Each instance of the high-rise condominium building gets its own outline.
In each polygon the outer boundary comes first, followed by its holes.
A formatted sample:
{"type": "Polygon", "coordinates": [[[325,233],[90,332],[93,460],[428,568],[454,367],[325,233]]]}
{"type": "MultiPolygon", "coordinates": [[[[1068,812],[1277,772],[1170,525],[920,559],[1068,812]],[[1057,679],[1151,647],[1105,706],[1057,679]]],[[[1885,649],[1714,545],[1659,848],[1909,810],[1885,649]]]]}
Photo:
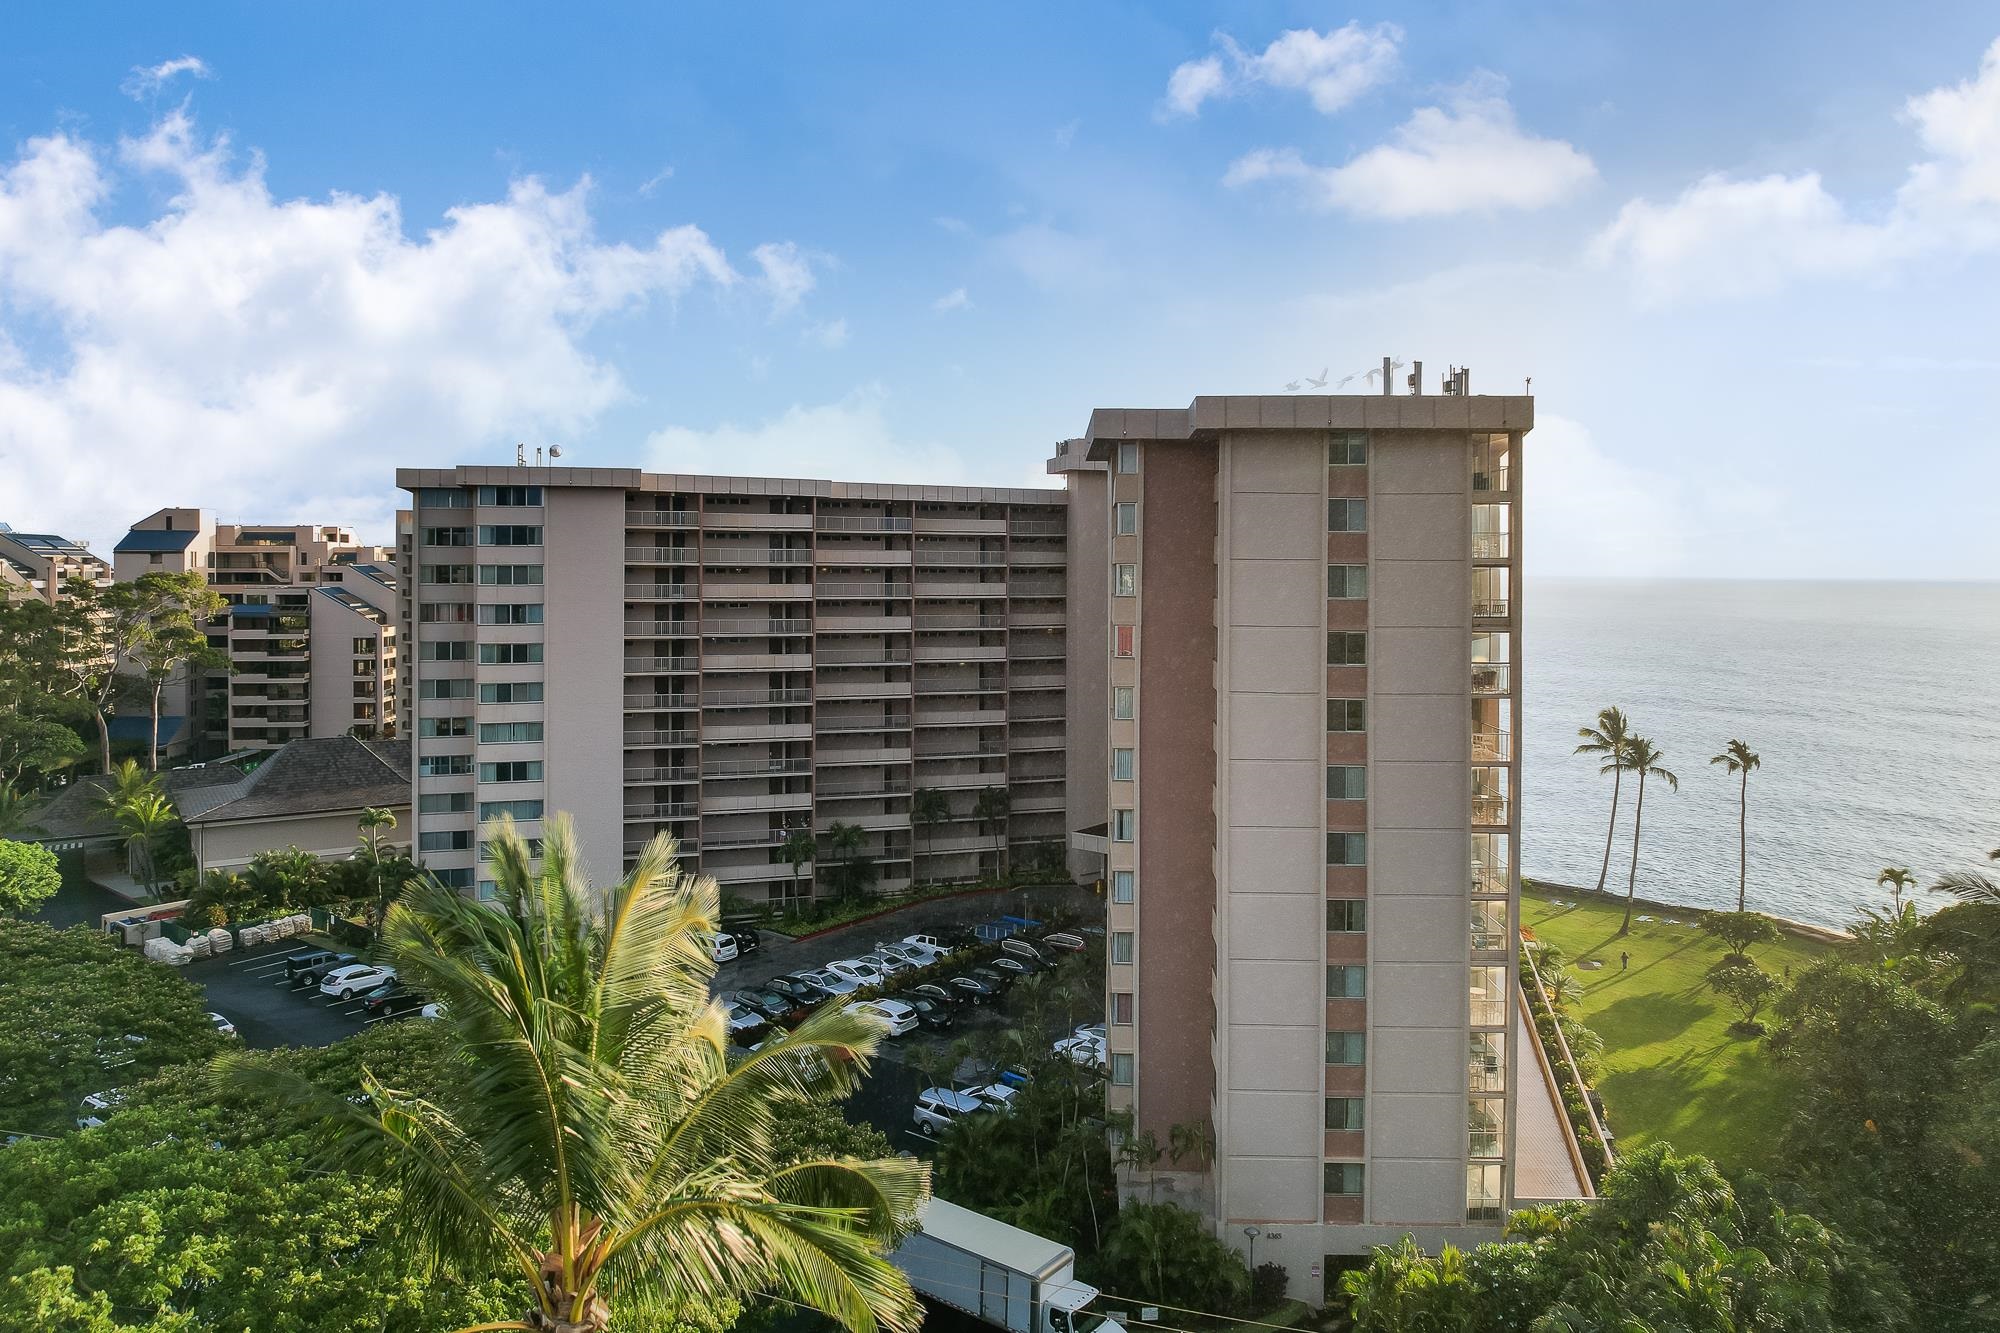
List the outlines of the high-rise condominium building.
{"type": "Polygon", "coordinates": [[[674,833],[690,863],[744,900],[786,899],[866,865],[881,890],[992,873],[1003,856],[1060,856],[1069,826],[1064,751],[1068,514],[1064,493],[653,474],[623,469],[473,466],[398,472],[413,501],[409,554],[418,850],[432,869],[469,889],[480,884],[481,828],[506,813],[536,837],[548,815],[569,813],[593,876],[608,881],[658,832],[674,833]],[[786,849],[802,831],[816,837],[820,863],[786,849]]]}
{"type": "MultiPolygon", "coordinates": [[[[1110,1095],[1164,1146],[1177,1126],[1212,1127],[1213,1165],[1183,1157],[1175,1191],[1204,1210],[1224,1240],[1288,1266],[1297,1293],[1317,1299],[1322,1263],[1413,1232],[1424,1245],[1492,1239],[1514,1197],[1515,1093],[1524,1076],[1545,1097],[1515,1006],[1520,448],[1534,415],[1531,397],[1475,397],[1456,392],[1430,396],[1199,397],[1185,410],[1100,410],[1051,468],[1077,455],[1109,467],[1104,540],[1108,828],[1077,840],[1107,853],[1110,942],[1107,983],[1110,1095]]],[[[1579,1187],[1547,1185],[1540,1144],[1534,1190],[1558,1197],[1579,1187]]],[[[1537,1101],[1537,1127],[1554,1124],[1537,1101]]]]}
{"type": "Polygon", "coordinates": [[[114,575],[124,581],[152,572],[201,572],[230,605],[209,630],[209,643],[227,653],[235,670],[176,685],[166,703],[174,720],[162,733],[173,738],[172,751],[190,746],[207,755],[276,748],[292,740],[345,735],[393,737],[397,731],[398,577],[391,549],[358,542],[351,531],[335,526],[218,524],[202,510],[169,508],[139,520],[114,548],[114,575]]]}
{"type": "Polygon", "coordinates": [[[111,582],[111,567],[103,558],[92,553],[83,543],[52,534],[18,532],[0,523],[0,599],[31,598],[54,604],[62,599],[65,584],[75,577],[101,585],[111,582]]]}

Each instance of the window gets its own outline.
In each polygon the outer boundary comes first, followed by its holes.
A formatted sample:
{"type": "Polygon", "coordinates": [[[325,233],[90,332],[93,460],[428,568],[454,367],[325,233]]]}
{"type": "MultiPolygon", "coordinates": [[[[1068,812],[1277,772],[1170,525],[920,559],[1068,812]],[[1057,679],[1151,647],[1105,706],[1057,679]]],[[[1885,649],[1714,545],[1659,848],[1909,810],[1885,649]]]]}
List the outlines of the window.
{"type": "Polygon", "coordinates": [[[1117,1025],[1131,1025],[1134,1020],[1134,994],[1125,992],[1115,992],[1111,995],[1110,1014],[1110,1023],[1117,1025]]]}
{"type": "Polygon", "coordinates": [[[430,873],[437,882],[447,887],[462,890],[473,887],[473,872],[471,868],[449,868],[447,869],[432,869],[430,873]]]}
{"type": "Polygon", "coordinates": [[[1132,842],[1135,825],[1135,811],[1127,809],[1111,811],[1111,840],[1117,842],[1132,842]]]}
{"type": "Polygon", "coordinates": [[[1505,1035],[1497,1032],[1476,1032],[1469,1034],[1468,1049],[1469,1090],[1475,1093],[1505,1091],[1505,1035]]]}
{"type": "Polygon", "coordinates": [[[420,567],[420,582],[430,584],[469,584],[473,581],[472,566],[465,564],[425,564],[420,567]]]}
{"type": "Polygon", "coordinates": [[[1505,1111],[1504,1098],[1469,1098],[1468,1103],[1468,1155],[1475,1158],[1502,1156],[1504,1151],[1505,1111]]]}
{"type": "Polygon", "coordinates": [[[1115,535],[1135,535],[1137,530],[1137,503],[1132,501],[1121,501],[1114,505],[1115,535]]]}
{"type": "Polygon", "coordinates": [[[1366,930],[1366,904],[1364,900],[1336,899],[1327,901],[1327,931],[1337,933],[1358,933],[1366,930]]]}
{"type": "Polygon", "coordinates": [[[482,902],[492,902],[498,900],[498,884],[494,881],[482,879],[477,883],[477,899],[482,902]]]}
{"type": "Polygon", "coordinates": [[[538,546],[542,544],[543,530],[540,525],[480,525],[478,532],[480,545],[505,546],[538,546]]]}
{"type": "Polygon", "coordinates": [[[467,755],[443,755],[441,756],[425,756],[419,760],[419,775],[432,777],[465,776],[471,773],[471,758],[467,755]]]}
{"type": "Polygon", "coordinates": [[[1503,966],[1482,965],[1469,968],[1470,1014],[1470,1026],[1497,1028],[1505,1025],[1507,1010],[1507,968],[1503,966]]]}
{"type": "Polygon", "coordinates": [[[417,501],[420,506],[432,508],[468,508],[468,495],[464,490],[457,488],[420,488],[417,493],[417,501]]]}
{"type": "Polygon", "coordinates": [[[1364,1165],[1359,1163],[1330,1162],[1324,1164],[1324,1192],[1329,1195],[1358,1196],[1363,1192],[1364,1165]]]}
{"type": "Polygon", "coordinates": [[[444,662],[455,661],[467,661],[470,657],[470,642],[463,640],[442,641],[428,640],[419,644],[419,660],[444,662]]]}
{"type": "Polygon", "coordinates": [[[1114,638],[1113,651],[1115,657],[1130,658],[1135,656],[1136,626],[1130,625],[1116,625],[1114,629],[1114,638]]]}
{"type": "Polygon", "coordinates": [[[1136,596],[1136,564],[1121,563],[1114,565],[1114,583],[1113,592],[1115,596],[1126,597],[1136,596]]]}
{"type": "Polygon", "coordinates": [[[450,547],[463,547],[471,545],[471,529],[463,526],[427,526],[421,529],[421,544],[429,546],[450,547]]]}
{"type": "Polygon", "coordinates": [[[358,659],[352,662],[352,675],[356,677],[371,677],[375,675],[379,668],[373,660],[363,659],[358,659]]]}
{"type": "Polygon", "coordinates": [[[1112,780],[1129,781],[1134,779],[1134,749],[1125,747],[1114,747],[1112,751],[1111,768],[1112,780]]]}
{"type": "Polygon", "coordinates": [[[1130,1086],[1134,1084],[1135,1059],[1131,1053],[1112,1053],[1109,1058],[1110,1082],[1117,1086],[1130,1086]]]}
{"type": "Polygon", "coordinates": [[[473,616],[471,603],[455,602],[425,602],[419,608],[419,623],[471,623],[473,616]]]}
{"type": "Polygon", "coordinates": [[[1329,665],[1365,665],[1367,660],[1366,647],[1367,637],[1365,632],[1345,631],[1330,631],[1327,636],[1327,661],[1329,665]]]}
{"type": "Polygon", "coordinates": [[[1330,532],[1366,532],[1366,501],[1362,499],[1337,497],[1329,499],[1328,526],[1330,532]]]}
{"type": "Polygon", "coordinates": [[[1113,870],[1111,874],[1111,902],[1122,904],[1129,904],[1135,902],[1135,873],[1131,870],[1113,870]]]}
{"type": "Polygon", "coordinates": [[[1335,466],[1361,466],[1367,463],[1367,436],[1365,432],[1355,431],[1336,431],[1331,434],[1329,440],[1329,464],[1335,466]]]}
{"type": "Polygon", "coordinates": [[[375,709],[373,703],[355,703],[353,707],[353,718],[358,721],[373,721],[375,717],[375,709]]]}
{"type": "Polygon", "coordinates": [[[1327,865],[1332,866],[1361,866],[1366,864],[1366,835],[1360,833],[1328,832],[1327,837],[1327,865]]]}
{"type": "Polygon", "coordinates": [[[1327,770],[1327,800],[1360,800],[1366,798],[1366,767],[1358,765],[1328,765],[1327,770]]]}
{"type": "Polygon", "coordinates": [[[537,586],[543,583],[543,566],[527,564],[481,564],[477,570],[479,584],[487,586],[537,586]]]}
{"type": "Polygon", "coordinates": [[[1132,964],[1134,955],[1134,934],[1130,932],[1113,932],[1111,939],[1110,961],[1115,964],[1132,964]]]}
{"type": "Polygon", "coordinates": [[[377,643],[375,639],[370,637],[357,637],[352,640],[352,652],[358,656],[374,656],[377,651],[377,643]]]}
{"type": "Polygon", "coordinates": [[[353,681],[351,695],[355,698],[373,698],[376,692],[376,687],[373,679],[353,681]]]}
{"type": "Polygon", "coordinates": [[[1365,701],[1361,699],[1336,699],[1327,700],[1327,730],[1331,733],[1357,733],[1365,731],[1365,701]]]}
{"type": "Polygon", "coordinates": [[[540,643],[481,643],[479,647],[479,663],[487,665],[510,664],[532,664],[544,662],[544,645],[540,643]]]}
{"type": "Polygon", "coordinates": [[[482,801],[478,807],[478,819],[482,823],[505,816],[521,821],[542,819],[544,811],[544,802],[540,800],[525,799],[504,801],[482,801]]]}
{"type": "Polygon", "coordinates": [[[478,781],[482,783],[505,783],[541,781],[543,774],[543,762],[529,760],[479,763],[478,781]]]}
{"type": "Polygon", "coordinates": [[[1135,443],[1121,443],[1117,446],[1116,459],[1116,471],[1122,474],[1136,474],[1139,469],[1139,446],[1135,443]]]}
{"type": "Polygon", "coordinates": [[[470,719],[463,717],[426,717],[419,719],[418,737],[431,739],[462,738],[470,735],[470,719]]]}
{"type": "Polygon", "coordinates": [[[1365,966],[1350,964],[1331,964],[1326,967],[1326,994],[1329,999],[1365,998],[1365,966]]]}
{"type": "Polygon", "coordinates": [[[472,807],[472,796],[470,792],[452,792],[448,793],[422,793],[417,804],[419,813],[458,813],[469,812],[472,807]]]}
{"type": "Polygon", "coordinates": [[[478,623],[482,625],[502,626],[507,625],[535,625],[543,623],[543,605],[539,603],[525,604],[483,604],[478,607],[478,623]]]}
{"type": "Polygon", "coordinates": [[[1501,1164],[1468,1164],[1466,1176],[1467,1221],[1497,1221],[1503,1218],[1502,1184],[1504,1168],[1501,1164]]]}
{"type": "Polygon", "coordinates": [[[1367,569],[1365,565],[1328,565],[1328,598],[1348,600],[1365,598],[1367,594],[1367,569]]]}
{"type": "Polygon", "coordinates": [[[544,723],[537,721],[519,721],[515,722],[480,723],[478,727],[478,741],[483,744],[528,743],[541,742],[544,738],[544,723]]]}
{"type": "Polygon", "coordinates": [[[1325,1129],[1331,1131],[1358,1131],[1364,1128],[1364,1099],[1357,1097],[1326,1097],[1325,1102],[1325,1129]]]}
{"type": "Polygon", "coordinates": [[[468,830],[429,831],[419,833],[418,850],[425,853],[471,850],[472,832],[468,830]]]}
{"type": "Polygon", "coordinates": [[[1506,949],[1508,937],[1507,927],[1508,907],[1506,901],[1488,900],[1475,900],[1470,903],[1469,921],[1471,946],[1474,951],[1485,952],[1506,949]]]}
{"type": "Polygon", "coordinates": [[[485,704],[535,703],[543,702],[543,682],[503,682],[479,685],[478,702],[485,704]]]}
{"type": "Polygon", "coordinates": [[[1330,1031],[1325,1034],[1326,1063],[1330,1065],[1350,1066],[1363,1064],[1365,1060],[1365,1033],[1357,1031],[1330,1031]]]}
{"type": "Polygon", "coordinates": [[[1112,690],[1112,715],[1115,720],[1132,720],[1134,716],[1134,686],[1114,686],[1112,690]]]}
{"type": "Polygon", "coordinates": [[[417,697],[421,699],[445,700],[470,698],[472,682],[468,679],[446,679],[426,678],[419,681],[417,697]]]}
{"type": "Polygon", "coordinates": [[[538,486],[479,486],[478,491],[478,503],[482,506],[538,506],[543,503],[542,488],[538,486]]]}

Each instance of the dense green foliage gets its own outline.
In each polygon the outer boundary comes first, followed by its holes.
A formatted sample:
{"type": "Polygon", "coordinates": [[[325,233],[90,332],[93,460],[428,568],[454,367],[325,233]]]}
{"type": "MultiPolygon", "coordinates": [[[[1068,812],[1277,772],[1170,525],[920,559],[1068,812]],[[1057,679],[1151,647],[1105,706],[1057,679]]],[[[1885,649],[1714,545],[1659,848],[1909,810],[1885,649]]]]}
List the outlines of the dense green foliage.
{"type": "Polygon", "coordinates": [[[31,912],[59,890],[61,883],[60,863],[54,853],[40,845],[0,840],[0,915],[24,915],[31,912]]]}
{"type": "Polygon", "coordinates": [[[88,1093],[132,1084],[161,1070],[206,1058],[223,1042],[207,1020],[200,991],[174,972],[115,945],[108,937],[82,926],[59,931],[41,923],[16,921],[0,932],[0,1132],[56,1133],[73,1125],[79,1099],[88,1093]]]}
{"type": "Polygon", "coordinates": [[[1783,933],[1772,919],[1760,913],[1742,911],[1738,912],[1710,912],[1702,914],[1698,928],[1725,946],[1729,954],[1747,956],[1753,946],[1777,944],[1783,939],[1783,933]]]}

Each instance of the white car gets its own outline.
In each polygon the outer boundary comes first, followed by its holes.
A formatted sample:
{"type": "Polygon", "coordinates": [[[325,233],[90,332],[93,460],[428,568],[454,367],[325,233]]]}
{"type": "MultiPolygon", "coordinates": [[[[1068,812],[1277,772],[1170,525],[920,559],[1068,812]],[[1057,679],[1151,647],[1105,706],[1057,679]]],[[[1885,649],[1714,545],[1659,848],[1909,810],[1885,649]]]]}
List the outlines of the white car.
{"type": "Polygon", "coordinates": [[[996,1081],[988,1084],[968,1086],[958,1090],[963,1094],[977,1099],[984,1107],[1005,1114],[1014,1110],[1017,1088],[996,1081]]]}
{"type": "Polygon", "coordinates": [[[950,956],[954,951],[951,947],[945,944],[937,936],[925,934],[916,934],[905,937],[901,942],[905,945],[927,950],[932,956],[932,960],[950,956]]]}
{"type": "Polygon", "coordinates": [[[357,963],[343,966],[327,974],[319,988],[322,994],[345,1000],[394,979],[397,974],[393,968],[357,963]]]}
{"type": "Polygon", "coordinates": [[[828,965],[827,971],[850,980],[857,986],[869,986],[880,985],[884,975],[878,966],[864,958],[856,958],[836,961],[828,965]]]}
{"type": "Polygon", "coordinates": [[[962,1118],[985,1109],[985,1104],[966,1092],[943,1088],[927,1088],[918,1094],[912,1113],[912,1119],[918,1130],[927,1136],[934,1137],[962,1118]]]}
{"type": "Polygon", "coordinates": [[[837,997],[854,993],[860,984],[852,978],[827,970],[796,974],[802,979],[820,988],[837,997]]]}
{"type": "Polygon", "coordinates": [[[1107,1042],[1107,1032],[1106,1025],[1100,1022],[1079,1025],[1074,1031],[1074,1035],[1078,1037],[1090,1038],[1101,1044],[1107,1042]]]}
{"type": "Polygon", "coordinates": [[[424,1005],[419,1011],[419,1018],[433,1020],[442,1019],[445,1015],[445,1008],[443,1004],[438,1002],[432,1002],[424,1005]]]}
{"type": "Polygon", "coordinates": [[[919,1021],[917,1013],[912,1007],[899,1001],[887,999],[878,999],[851,1003],[843,1007],[846,1012],[856,1014],[876,1020],[884,1026],[888,1036],[899,1037],[915,1030],[919,1021]]]}
{"type": "Polygon", "coordinates": [[[1054,1043],[1053,1053],[1063,1057],[1080,1066],[1102,1069],[1107,1065],[1106,1046],[1101,1042],[1087,1036],[1073,1036],[1054,1043]]]}
{"type": "Polygon", "coordinates": [[[227,1037],[237,1036],[237,1030],[235,1025],[219,1012],[209,1011],[207,1017],[217,1032],[221,1035],[227,1037]]]}
{"type": "Polygon", "coordinates": [[[733,935],[723,933],[708,937],[712,960],[718,964],[733,961],[739,957],[739,947],[733,935]]]}
{"type": "Polygon", "coordinates": [[[76,1122],[79,1128],[95,1128],[103,1125],[106,1118],[123,1105],[127,1095],[123,1089],[111,1089],[90,1094],[82,1099],[76,1122]]]}
{"type": "Polygon", "coordinates": [[[763,1016],[724,997],[728,1015],[728,1028],[731,1039],[741,1046],[768,1031],[770,1024],[763,1016]]]}
{"type": "Polygon", "coordinates": [[[885,978],[913,969],[916,965],[906,958],[879,949],[864,956],[861,961],[872,963],[885,978]]]}
{"type": "Polygon", "coordinates": [[[941,955],[925,947],[905,943],[878,944],[875,953],[880,956],[894,959],[911,968],[924,968],[937,961],[941,955]]]}

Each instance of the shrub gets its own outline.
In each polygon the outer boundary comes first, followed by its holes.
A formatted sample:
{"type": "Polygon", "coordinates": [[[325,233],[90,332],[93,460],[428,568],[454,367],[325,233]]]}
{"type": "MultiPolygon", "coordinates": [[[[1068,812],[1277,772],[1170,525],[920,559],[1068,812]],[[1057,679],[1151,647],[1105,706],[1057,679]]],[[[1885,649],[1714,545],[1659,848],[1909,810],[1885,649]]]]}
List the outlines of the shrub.
{"type": "Polygon", "coordinates": [[[1286,1266],[1273,1262],[1266,1262],[1257,1266],[1251,1273],[1250,1296],[1251,1309],[1255,1312],[1268,1311],[1286,1300],[1289,1280],[1286,1266]]]}
{"type": "Polygon", "coordinates": [[[61,882],[60,864],[55,853],[37,844],[0,840],[0,914],[25,915],[58,892],[61,882]]]}

